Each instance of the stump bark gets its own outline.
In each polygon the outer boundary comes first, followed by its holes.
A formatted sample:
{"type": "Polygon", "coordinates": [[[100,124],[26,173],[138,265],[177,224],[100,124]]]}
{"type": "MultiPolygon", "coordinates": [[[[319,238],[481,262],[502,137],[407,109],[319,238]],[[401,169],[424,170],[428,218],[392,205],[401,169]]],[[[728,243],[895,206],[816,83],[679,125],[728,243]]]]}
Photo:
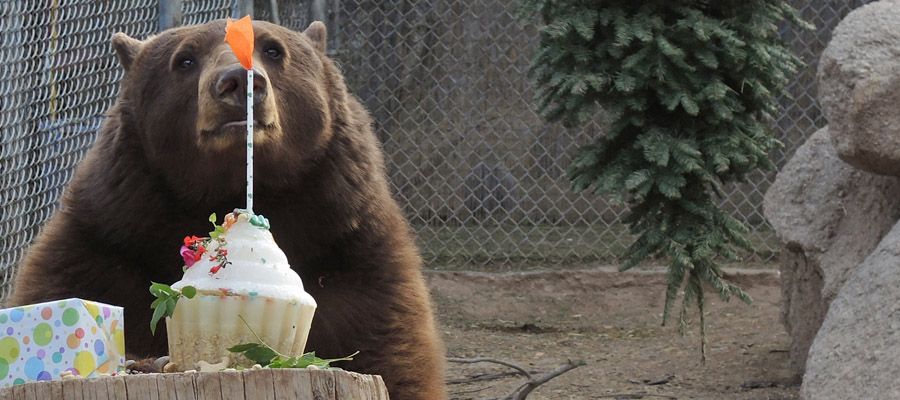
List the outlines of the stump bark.
{"type": "Polygon", "coordinates": [[[376,375],[365,375],[339,370],[279,369],[258,369],[260,370],[136,375],[28,383],[0,390],[0,399],[19,400],[57,399],[68,400],[225,400],[285,400],[289,399],[342,400],[389,400],[388,392],[381,377],[376,375]]]}

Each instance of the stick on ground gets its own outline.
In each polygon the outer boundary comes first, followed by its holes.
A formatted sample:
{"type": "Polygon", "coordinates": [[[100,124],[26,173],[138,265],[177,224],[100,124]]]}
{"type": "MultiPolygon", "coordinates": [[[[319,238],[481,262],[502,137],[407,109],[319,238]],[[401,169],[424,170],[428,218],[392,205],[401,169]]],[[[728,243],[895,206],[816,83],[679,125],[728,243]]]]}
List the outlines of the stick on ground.
{"type": "Polygon", "coordinates": [[[489,358],[448,358],[448,362],[465,364],[480,363],[492,363],[502,365],[516,370],[518,374],[526,377],[527,381],[515,389],[510,395],[506,396],[503,400],[525,400],[530,393],[539,386],[571,370],[587,364],[581,360],[567,360],[567,363],[547,373],[538,376],[534,376],[525,369],[517,365],[510,362],[489,358]]]}

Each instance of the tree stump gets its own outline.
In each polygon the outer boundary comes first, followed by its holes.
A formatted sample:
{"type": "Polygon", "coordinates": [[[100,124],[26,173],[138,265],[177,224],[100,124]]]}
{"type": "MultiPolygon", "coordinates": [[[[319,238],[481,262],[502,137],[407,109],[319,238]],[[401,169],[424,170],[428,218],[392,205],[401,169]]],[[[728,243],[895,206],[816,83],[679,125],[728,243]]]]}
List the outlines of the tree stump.
{"type": "Polygon", "coordinates": [[[388,392],[381,377],[376,375],[365,375],[339,370],[283,369],[257,369],[259,370],[135,375],[27,383],[0,390],[0,399],[19,400],[59,399],[70,400],[264,400],[312,399],[319,400],[389,400],[388,392]]]}

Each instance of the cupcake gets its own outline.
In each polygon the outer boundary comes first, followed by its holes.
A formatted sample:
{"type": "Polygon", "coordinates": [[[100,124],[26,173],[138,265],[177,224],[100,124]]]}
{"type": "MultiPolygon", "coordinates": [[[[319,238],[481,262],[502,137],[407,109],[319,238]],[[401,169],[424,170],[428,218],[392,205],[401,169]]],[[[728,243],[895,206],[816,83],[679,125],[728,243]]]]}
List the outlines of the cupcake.
{"type": "Polygon", "coordinates": [[[179,299],[172,316],[166,319],[170,360],[183,369],[197,368],[199,362],[224,365],[249,367],[253,363],[238,354],[230,353],[227,349],[238,344],[263,341],[281,354],[299,355],[303,353],[316,305],[314,299],[304,291],[301,279],[291,268],[284,253],[275,242],[264,217],[237,210],[226,216],[224,224],[216,227],[210,238],[186,237],[181,252],[185,262],[183,279],[172,285],[173,289],[180,290],[187,286],[195,287],[198,293],[191,299],[184,297],[179,299]]]}

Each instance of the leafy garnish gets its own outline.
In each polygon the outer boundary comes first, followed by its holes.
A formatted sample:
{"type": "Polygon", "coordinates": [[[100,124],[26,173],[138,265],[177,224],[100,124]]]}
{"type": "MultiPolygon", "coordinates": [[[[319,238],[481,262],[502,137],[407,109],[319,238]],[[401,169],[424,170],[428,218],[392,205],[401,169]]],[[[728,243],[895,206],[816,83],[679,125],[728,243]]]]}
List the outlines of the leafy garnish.
{"type": "Polygon", "coordinates": [[[322,368],[330,368],[332,362],[343,361],[351,361],[353,356],[358,355],[358,351],[346,357],[331,359],[323,359],[316,356],[314,351],[305,353],[300,356],[290,356],[282,355],[264,343],[244,343],[227,349],[234,353],[243,353],[244,357],[258,364],[271,368],[305,368],[312,365],[322,368]]]}
{"type": "Polygon", "coordinates": [[[160,319],[173,315],[178,299],[183,296],[191,299],[196,295],[197,291],[195,287],[191,286],[184,286],[181,291],[176,290],[167,285],[154,282],[150,282],[152,283],[149,289],[151,294],[157,298],[150,304],[154,311],[150,324],[151,333],[155,335],[156,328],[160,319]]]}
{"type": "Polygon", "coordinates": [[[209,232],[209,237],[213,239],[217,239],[225,232],[225,228],[223,226],[216,223],[217,219],[216,213],[212,213],[209,217],[209,222],[211,222],[214,228],[213,231],[209,232]]]}
{"type": "Polygon", "coordinates": [[[264,366],[269,365],[279,354],[267,345],[258,343],[244,343],[228,348],[228,351],[235,353],[243,353],[244,357],[254,362],[264,366]]]}
{"type": "Polygon", "coordinates": [[[331,368],[330,363],[338,361],[351,361],[353,356],[358,355],[358,351],[346,357],[331,359],[323,359],[316,356],[314,351],[312,352],[305,353],[299,357],[283,358],[277,358],[267,365],[270,368],[305,368],[312,365],[322,368],[331,368]]]}
{"type": "Polygon", "coordinates": [[[260,343],[247,343],[239,344],[227,349],[233,353],[241,353],[248,359],[262,366],[272,368],[305,368],[312,365],[321,368],[331,368],[330,363],[340,361],[352,361],[354,356],[358,354],[358,351],[348,356],[334,359],[323,359],[315,356],[315,352],[308,352],[298,356],[292,356],[281,354],[268,345],[258,336],[241,316],[238,316],[260,343]]]}

